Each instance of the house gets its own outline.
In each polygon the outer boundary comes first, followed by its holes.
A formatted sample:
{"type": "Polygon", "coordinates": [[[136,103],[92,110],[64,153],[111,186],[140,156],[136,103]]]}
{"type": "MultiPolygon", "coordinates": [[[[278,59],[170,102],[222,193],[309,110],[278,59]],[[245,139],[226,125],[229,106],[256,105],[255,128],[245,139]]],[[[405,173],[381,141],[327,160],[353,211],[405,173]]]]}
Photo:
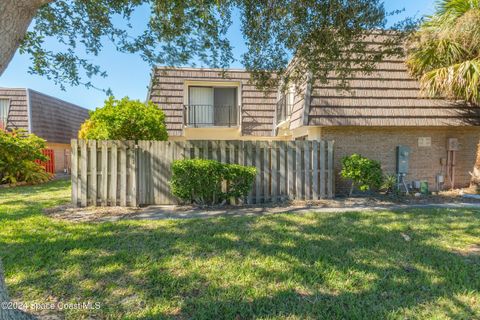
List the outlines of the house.
{"type": "Polygon", "coordinates": [[[36,134],[47,141],[46,144],[47,148],[53,150],[54,156],[54,164],[55,172],[64,172],[68,170],[70,166],[69,158],[70,150],[70,140],[76,137],[81,124],[87,119],[89,115],[88,110],[73,104],[50,96],[28,88],[0,88],[0,125],[8,130],[19,129],[23,129],[30,133],[36,134]]]}
{"type": "MultiPolygon", "coordinates": [[[[307,140],[323,139],[335,141],[335,172],[341,171],[341,158],[355,152],[380,161],[385,173],[395,174],[397,163],[397,146],[409,147],[408,170],[405,181],[427,181],[434,190],[437,185],[438,175],[444,176],[445,184],[439,188],[450,187],[453,170],[455,188],[469,185],[471,171],[475,162],[477,148],[480,138],[480,112],[477,108],[461,103],[438,99],[428,99],[421,96],[418,82],[409,75],[403,60],[399,58],[390,58],[379,63],[373,73],[353,73],[349,81],[349,91],[342,90],[338,79],[330,78],[327,84],[315,83],[299,88],[291,88],[284,94],[278,94],[276,90],[264,92],[259,90],[249,82],[250,75],[245,70],[226,70],[158,67],[154,69],[148,96],[155,103],[165,112],[168,132],[171,140],[211,139],[222,140],[307,140]]],[[[337,192],[345,190],[348,185],[338,177],[336,183],[337,192]]]]}

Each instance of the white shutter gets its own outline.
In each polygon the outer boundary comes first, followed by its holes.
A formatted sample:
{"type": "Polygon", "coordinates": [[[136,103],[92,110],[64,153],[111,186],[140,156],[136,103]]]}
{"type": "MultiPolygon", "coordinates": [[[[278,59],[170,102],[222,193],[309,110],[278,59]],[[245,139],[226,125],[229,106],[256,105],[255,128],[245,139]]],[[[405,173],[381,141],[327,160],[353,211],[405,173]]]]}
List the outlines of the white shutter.
{"type": "Polygon", "coordinates": [[[205,87],[189,87],[189,120],[190,124],[196,124],[197,127],[213,126],[214,118],[214,92],[213,88],[205,87]]]}

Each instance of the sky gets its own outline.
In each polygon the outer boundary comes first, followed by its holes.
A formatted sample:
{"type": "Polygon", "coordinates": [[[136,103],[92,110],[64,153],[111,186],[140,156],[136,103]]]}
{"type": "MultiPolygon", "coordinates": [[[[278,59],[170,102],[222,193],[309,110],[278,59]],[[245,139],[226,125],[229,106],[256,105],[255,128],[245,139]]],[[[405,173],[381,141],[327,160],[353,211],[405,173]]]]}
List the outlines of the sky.
{"type": "MultiPolygon", "coordinates": [[[[120,53],[107,43],[106,43],[98,56],[91,58],[94,63],[100,65],[108,74],[108,78],[95,78],[91,81],[96,87],[112,89],[114,95],[118,98],[126,96],[143,101],[146,99],[151,70],[150,66],[137,55],[120,53]]],[[[28,74],[28,68],[30,64],[29,56],[22,55],[17,52],[4,73],[0,78],[0,87],[29,88],[45,93],[76,104],[92,110],[103,105],[106,96],[104,92],[92,88],[88,89],[82,86],[72,87],[67,85],[64,91],[52,81],[37,75],[28,74]]],[[[406,17],[412,17],[419,18],[433,13],[435,0],[385,0],[385,8],[390,11],[404,8],[404,12],[389,19],[389,23],[393,23],[406,17]]],[[[237,68],[242,68],[240,61],[242,55],[246,50],[240,30],[240,22],[235,17],[228,36],[234,49],[236,61],[230,67],[237,68]]],[[[132,22],[142,24],[148,17],[148,11],[145,7],[135,13],[132,22]]],[[[56,43],[49,43],[50,48],[54,50],[57,46],[56,43]]]]}

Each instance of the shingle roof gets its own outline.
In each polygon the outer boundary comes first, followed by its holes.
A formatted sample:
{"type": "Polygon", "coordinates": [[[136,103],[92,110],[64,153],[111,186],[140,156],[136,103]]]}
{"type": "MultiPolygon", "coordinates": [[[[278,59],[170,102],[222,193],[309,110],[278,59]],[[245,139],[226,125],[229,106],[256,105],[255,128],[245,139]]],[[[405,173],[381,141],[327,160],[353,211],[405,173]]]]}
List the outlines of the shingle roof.
{"type": "Polygon", "coordinates": [[[443,99],[431,99],[423,97],[417,81],[409,75],[403,59],[391,59],[379,63],[375,71],[370,74],[354,72],[348,80],[349,90],[342,90],[339,79],[331,77],[326,85],[317,83],[313,86],[308,121],[308,125],[333,126],[345,125],[362,126],[453,126],[480,125],[480,108],[468,105],[461,102],[448,101],[443,99]]]}

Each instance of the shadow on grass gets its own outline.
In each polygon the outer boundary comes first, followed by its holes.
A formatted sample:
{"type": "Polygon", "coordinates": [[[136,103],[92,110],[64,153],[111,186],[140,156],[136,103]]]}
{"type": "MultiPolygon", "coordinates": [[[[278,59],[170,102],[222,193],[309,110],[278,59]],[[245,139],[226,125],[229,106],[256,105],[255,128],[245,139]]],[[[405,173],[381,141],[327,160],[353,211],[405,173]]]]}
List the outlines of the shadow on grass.
{"type": "Polygon", "coordinates": [[[398,213],[290,214],[256,217],[223,218],[174,221],[123,222],[96,224],[69,224],[38,216],[38,223],[20,232],[17,226],[0,239],[7,277],[12,279],[10,290],[13,296],[28,300],[51,296],[63,301],[98,301],[103,304],[100,310],[65,311],[73,318],[92,317],[151,319],[165,318],[234,319],[281,317],[289,318],[357,318],[380,319],[400,317],[421,318],[445,315],[454,318],[474,318],[479,316],[478,304],[468,302],[464,296],[478,300],[480,285],[480,258],[466,257],[445,249],[441,242],[457,236],[480,240],[479,212],[474,210],[418,210],[398,213]],[[413,239],[407,242],[400,236],[403,231],[413,239]]]}

